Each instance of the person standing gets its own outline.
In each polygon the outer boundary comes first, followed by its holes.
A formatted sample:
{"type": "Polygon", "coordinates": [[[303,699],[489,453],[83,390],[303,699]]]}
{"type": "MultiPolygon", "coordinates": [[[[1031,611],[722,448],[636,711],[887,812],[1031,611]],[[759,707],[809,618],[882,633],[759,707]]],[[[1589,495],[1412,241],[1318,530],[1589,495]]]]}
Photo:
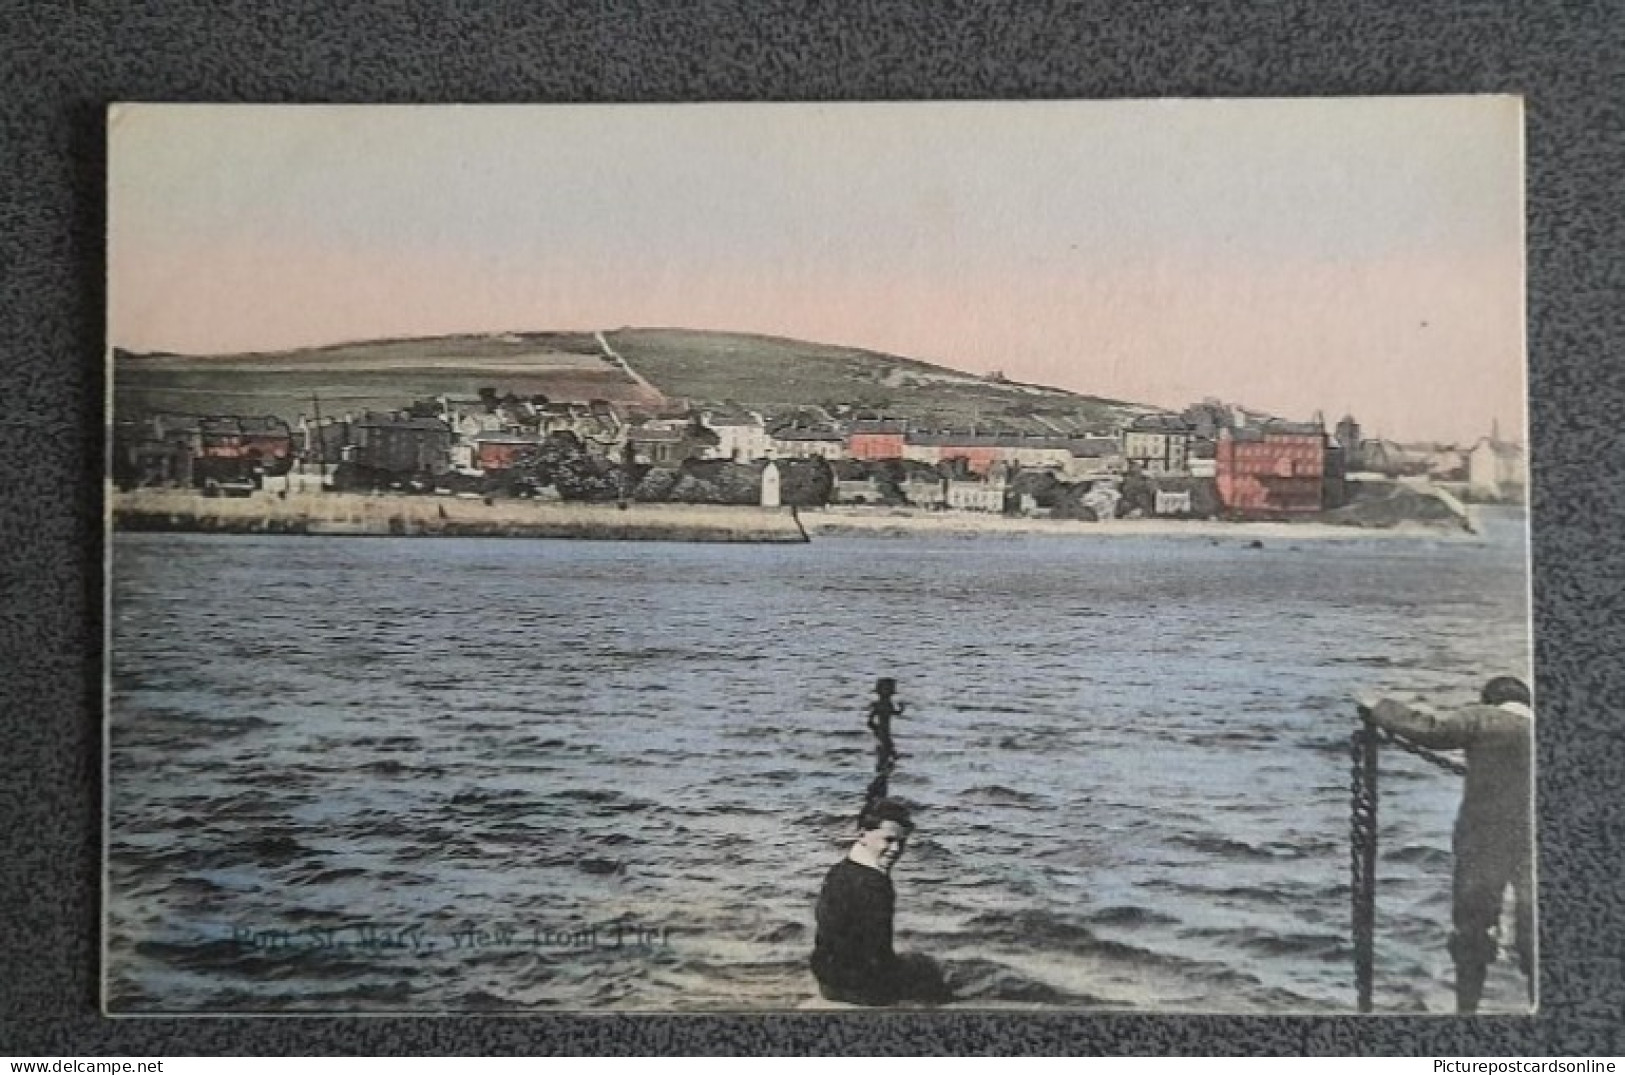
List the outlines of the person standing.
{"type": "Polygon", "coordinates": [[[877,770],[888,770],[894,766],[898,756],[891,730],[892,717],[901,717],[906,709],[906,703],[895,701],[896,681],[891,678],[880,678],[876,684],[876,698],[870,705],[867,717],[867,726],[877,739],[877,770]]]}
{"type": "Polygon", "coordinates": [[[1376,726],[1417,745],[1432,749],[1460,749],[1465,752],[1466,772],[1463,795],[1453,834],[1453,930],[1448,944],[1456,972],[1455,990],[1458,1013],[1471,1014],[1477,1010],[1490,964],[1495,960],[1499,946],[1498,927],[1506,888],[1511,887],[1515,901],[1515,946],[1532,1003],[1535,993],[1534,853],[1532,779],[1533,731],[1532,698],[1527,684],[1514,676],[1492,678],[1481,690],[1480,702],[1443,715],[1428,708],[1391,699],[1360,698],[1360,714],[1376,726]]]}

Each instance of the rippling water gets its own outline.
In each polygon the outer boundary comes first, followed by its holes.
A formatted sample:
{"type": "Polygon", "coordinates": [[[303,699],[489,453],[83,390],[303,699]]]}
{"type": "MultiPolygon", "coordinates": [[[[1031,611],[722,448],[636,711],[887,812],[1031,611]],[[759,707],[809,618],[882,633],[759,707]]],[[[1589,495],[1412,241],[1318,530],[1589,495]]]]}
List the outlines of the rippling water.
{"type": "MultiPolygon", "coordinates": [[[[1056,538],[825,539],[797,547],[436,539],[370,539],[119,534],[114,541],[107,993],[114,1010],[438,1010],[612,1007],[636,1009],[793,1007],[810,997],[811,910],[824,870],[843,853],[873,758],[862,718],[876,676],[894,676],[910,709],[895,727],[903,758],[892,792],[917,804],[920,832],[897,871],[899,947],[936,954],[970,1005],[1346,1011],[1353,1003],[1347,880],[1349,692],[1369,686],[1430,691],[1440,702],[1467,701],[1486,673],[1526,668],[1528,645],[1522,517],[1507,516],[1482,544],[1384,540],[1247,546],[1241,540],[1056,538]]],[[[1394,751],[1384,753],[1377,990],[1379,1008],[1448,1010],[1449,833],[1460,782],[1394,751]]],[[[1502,963],[1487,1002],[1517,1007],[1523,996],[1502,963]]]]}

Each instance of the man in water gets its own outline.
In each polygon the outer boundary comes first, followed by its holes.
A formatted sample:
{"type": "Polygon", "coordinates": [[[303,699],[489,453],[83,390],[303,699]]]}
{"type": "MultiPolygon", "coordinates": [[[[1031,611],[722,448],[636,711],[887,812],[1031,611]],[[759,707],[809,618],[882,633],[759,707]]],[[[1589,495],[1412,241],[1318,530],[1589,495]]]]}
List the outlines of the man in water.
{"type": "Polygon", "coordinates": [[[884,1006],[901,1002],[940,1003],[952,997],[937,966],[925,956],[898,956],[893,949],[894,888],[889,874],[905,850],[914,825],[906,807],[888,798],[871,805],[859,820],[860,832],[848,855],[828,871],[817,905],[815,947],[810,964],[825,999],[867,1006],[884,1006]]]}
{"type": "Polygon", "coordinates": [[[1391,699],[1361,699],[1361,714],[1375,725],[1420,746],[1433,749],[1464,749],[1467,768],[1463,796],[1454,831],[1453,928],[1449,946],[1456,968],[1457,1011],[1469,1015],[1477,1010],[1490,962],[1497,956],[1499,920],[1505,891],[1510,885],[1515,895],[1516,949],[1532,1003],[1535,989],[1534,969],[1533,804],[1531,793],[1533,721],[1530,690],[1522,680],[1507,675],[1490,680],[1481,691],[1481,702],[1444,715],[1391,699]]]}

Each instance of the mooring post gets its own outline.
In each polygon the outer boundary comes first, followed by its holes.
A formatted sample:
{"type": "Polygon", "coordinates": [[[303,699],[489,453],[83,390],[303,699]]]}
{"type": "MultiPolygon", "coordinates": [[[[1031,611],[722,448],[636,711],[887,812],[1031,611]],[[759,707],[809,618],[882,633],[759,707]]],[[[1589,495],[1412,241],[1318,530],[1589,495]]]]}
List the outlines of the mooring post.
{"type": "Polygon", "coordinates": [[[1363,1013],[1372,1011],[1373,1001],[1376,863],[1377,852],[1378,766],[1377,762],[1378,736],[1366,710],[1362,706],[1359,726],[1353,734],[1351,744],[1353,763],[1351,787],[1351,860],[1352,930],[1358,1010],[1363,1013]]]}

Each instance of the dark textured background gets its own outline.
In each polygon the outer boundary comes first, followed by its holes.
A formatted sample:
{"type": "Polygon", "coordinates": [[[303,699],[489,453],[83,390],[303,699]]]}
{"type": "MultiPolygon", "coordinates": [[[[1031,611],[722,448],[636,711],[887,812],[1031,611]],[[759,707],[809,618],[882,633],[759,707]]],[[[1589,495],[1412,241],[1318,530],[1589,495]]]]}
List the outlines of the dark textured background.
{"type": "Polygon", "coordinates": [[[1625,1054],[1625,896],[1617,887],[1625,841],[1622,630],[1625,373],[1625,2],[1191,3],[876,3],[794,0],[684,4],[329,2],[0,3],[0,578],[0,654],[0,1054],[676,1052],[1132,1052],[1625,1054]],[[1530,316],[1542,851],[1543,1011],[1534,1019],[903,1015],[417,1019],[103,1020],[96,1009],[100,802],[100,409],[102,401],[104,106],[111,101],[620,101],[1410,94],[1492,91],[1528,96],[1530,316]]]}

